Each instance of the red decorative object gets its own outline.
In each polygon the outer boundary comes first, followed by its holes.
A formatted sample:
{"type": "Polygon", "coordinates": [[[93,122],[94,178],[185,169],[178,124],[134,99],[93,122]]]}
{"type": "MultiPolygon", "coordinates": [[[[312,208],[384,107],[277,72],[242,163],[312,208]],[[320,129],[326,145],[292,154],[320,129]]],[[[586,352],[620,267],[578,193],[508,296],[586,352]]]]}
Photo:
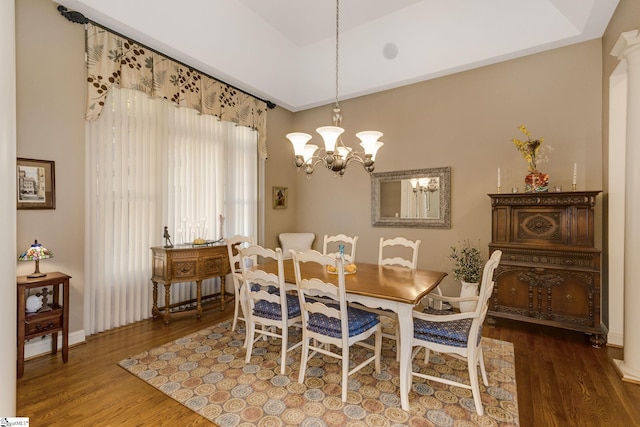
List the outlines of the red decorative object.
{"type": "Polygon", "coordinates": [[[525,192],[548,192],[548,184],[549,178],[548,174],[541,173],[536,171],[534,171],[525,176],[525,192]]]}

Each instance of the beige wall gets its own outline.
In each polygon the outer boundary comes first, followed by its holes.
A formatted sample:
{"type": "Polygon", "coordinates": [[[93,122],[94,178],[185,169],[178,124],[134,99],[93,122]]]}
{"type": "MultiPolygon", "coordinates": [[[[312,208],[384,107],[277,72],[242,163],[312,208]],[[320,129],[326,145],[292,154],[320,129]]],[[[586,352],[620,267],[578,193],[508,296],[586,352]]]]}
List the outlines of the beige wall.
{"type": "MultiPolygon", "coordinates": [[[[70,23],[57,12],[55,3],[49,0],[16,0],[17,103],[17,157],[55,160],[56,210],[17,210],[17,238],[16,257],[36,239],[53,252],[54,258],[41,261],[40,268],[41,272],[60,271],[72,276],[70,298],[70,333],[83,330],[84,216],[84,95],[85,88],[84,43],[84,30],[82,25],[70,23]]],[[[17,275],[30,274],[34,268],[33,262],[22,262],[17,265],[17,275]]]]}
{"type": "MultiPolygon", "coordinates": [[[[450,263],[447,257],[451,245],[468,238],[475,242],[479,240],[486,256],[491,226],[489,193],[497,191],[497,168],[501,168],[503,192],[517,185],[522,192],[527,165],[510,139],[522,136],[516,126],[524,123],[535,137],[545,137],[545,143],[553,147],[548,163],[541,164],[538,169],[550,175],[550,186],[560,185],[570,190],[574,161],[578,164],[578,189],[602,190],[601,135],[601,41],[594,40],[587,42],[380,93],[341,102],[345,143],[355,147],[355,133],[360,130],[382,130],[385,144],[378,153],[376,172],[447,166],[452,168],[451,230],[372,227],[370,217],[370,178],[359,165],[352,165],[341,180],[325,170],[317,170],[309,181],[302,172],[294,173],[279,170],[278,182],[268,180],[266,185],[287,185],[290,189],[295,222],[267,222],[267,236],[284,231],[313,231],[317,237],[315,248],[320,250],[323,233],[359,234],[358,259],[364,262],[376,262],[378,238],[399,235],[423,241],[419,261],[419,267],[450,271],[450,263]]],[[[296,113],[292,128],[275,131],[271,115],[269,122],[269,160],[267,170],[283,168],[281,158],[290,159],[284,166],[292,170],[292,147],[285,137],[286,132],[297,130],[315,134],[314,128],[330,123],[332,105],[296,113]],[[279,159],[272,166],[271,159],[279,159]]],[[[450,292],[458,291],[459,285],[449,278],[446,284],[450,292]]],[[[291,214],[276,212],[273,217],[283,216],[291,214]]],[[[317,133],[311,141],[321,142],[317,133]]],[[[597,220],[601,220],[601,211],[598,207],[597,220]]]]}
{"type": "MultiPolygon", "coordinates": [[[[495,192],[497,167],[501,167],[504,192],[514,184],[522,188],[527,165],[510,141],[519,134],[516,126],[524,122],[535,136],[542,136],[554,149],[548,162],[539,168],[550,175],[552,185],[570,186],[573,163],[578,162],[578,189],[602,189],[601,135],[602,103],[602,60],[610,49],[603,53],[600,39],[343,102],[345,142],[352,146],[356,131],[375,128],[385,133],[376,168],[378,172],[429,167],[452,166],[452,228],[448,230],[375,228],[370,225],[370,177],[356,164],[339,180],[327,171],[318,170],[310,180],[293,166],[292,149],[284,134],[294,130],[310,131],[331,121],[331,105],[294,114],[279,107],[268,112],[268,158],[265,163],[264,210],[265,214],[264,245],[276,246],[278,232],[313,231],[317,237],[315,248],[320,248],[322,235],[342,232],[361,235],[357,257],[363,261],[376,261],[378,237],[401,235],[422,240],[420,267],[449,270],[448,248],[462,239],[480,240],[485,252],[490,236],[490,207],[487,193],[495,192]],[[271,186],[289,187],[289,208],[277,210],[271,208],[271,186]]],[[[46,211],[18,211],[16,256],[36,238],[55,252],[55,258],[42,262],[42,271],[60,270],[72,275],[71,332],[83,329],[84,173],[84,28],[61,17],[50,0],[16,0],[17,74],[17,155],[56,161],[57,209],[46,211]]],[[[633,16],[640,16],[633,0],[622,0],[619,9],[635,8],[633,16]]],[[[20,263],[17,274],[27,274],[33,269],[32,263],[20,263]]],[[[458,289],[451,279],[446,283],[452,293],[458,289]]],[[[600,230],[602,216],[599,208],[597,217],[600,230]]],[[[618,22],[619,10],[612,22],[618,22]]]]}

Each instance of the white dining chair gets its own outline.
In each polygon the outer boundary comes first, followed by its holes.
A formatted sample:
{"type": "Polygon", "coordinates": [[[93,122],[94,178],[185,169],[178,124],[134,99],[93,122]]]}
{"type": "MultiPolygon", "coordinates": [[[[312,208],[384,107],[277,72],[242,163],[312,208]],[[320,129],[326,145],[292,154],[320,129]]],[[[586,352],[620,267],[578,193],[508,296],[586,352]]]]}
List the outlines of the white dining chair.
{"type": "Polygon", "coordinates": [[[309,358],[317,354],[333,357],[341,360],[342,401],[347,402],[348,377],[374,361],[375,373],[380,373],[381,345],[382,340],[380,320],[377,314],[365,311],[347,304],[345,282],[342,260],[313,250],[302,252],[292,253],[297,287],[302,315],[302,354],[298,382],[303,384],[309,358]],[[323,270],[328,266],[335,267],[339,285],[324,281],[321,277],[303,277],[301,273],[301,264],[307,263],[320,265],[323,270]],[[358,345],[372,351],[372,355],[367,357],[350,370],[350,348],[354,345],[358,345]],[[375,337],[373,345],[365,341],[371,336],[375,337]],[[333,345],[338,350],[332,350],[333,345]]]}
{"type": "Polygon", "coordinates": [[[344,234],[331,235],[333,236],[324,235],[323,244],[323,249],[322,253],[325,255],[339,256],[339,244],[345,245],[345,261],[349,263],[355,263],[357,244],[359,237],[357,236],[351,237],[344,234]]]}
{"type": "MultiPolygon", "coordinates": [[[[378,256],[378,265],[395,265],[408,268],[415,270],[417,267],[418,254],[421,240],[412,241],[403,237],[389,238],[391,239],[380,238],[378,256]]],[[[397,314],[391,311],[385,310],[375,310],[379,315],[387,317],[393,321],[394,327],[394,334],[383,333],[384,338],[392,339],[396,341],[396,360],[399,361],[400,354],[398,350],[400,346],[400,332],[397,327],[397,314]]]]}
{"type": "Polygon", "coordinates": [[[242,286],[247,297],[246,328],[246,349],[245,364],[250,362],[253,346],[261,337],[279,338],[281,342],[281,363],[280,374],[285,375],[286,357],[288,352],[300,346],[301,342],[289,346],[289,328],[293,326],[301,327],[302,318],[298,296],[286,290],[284,275],[283,255],[279,247],[273,250],[254,245],[247,248],[240,249],[243,280],[246,286],[242,286]],[[245,261],[258,258],[264,262],[276,261],[278,266],[278,274],[268,273],[259,269],[251,269],[245,261]]]}
{"type": "Polygon", "coordinates": [[[494,288],[494,273],[500,261],[502,252],[497,249],[486,263],[483,272],[479,295],[464,298],[465,300],[476,301],[476,309],[471,312],[444,314],[440,311],[437,315],[413,311],[414,323],[412,362],[421,348],[425,349],[425,365],[429,360],[430,351],[447,354],[459,359],[466,360],[469,373],[469,384],[451,376],[441,376],[431,375],[434,371],[425,366],[414,365],[421,370],[412,372],[411,378],[416,377],[464,388],[471,390],[476,410],[479,416],[483,416],[483,410],[480,392],[477,368],[479,364],[483,382],[485,386],[489,385],[483,358],[482,347],[482,327],[488,310],[489,300],[494,288]]]}
{"type": "MultiPolygon", "coordinates": [[[[243,247],[247,247],[254,244],[254,238],[247,236],[237,235],[233,237],[225,239],[226,247],[227,245],[232,282],[234,290],[234,312],[232,326],[232,331],[235,331],[239,320],[245,321],[245,314],[246,310],[244,304],[244,295],[241,290],[242,286],[242,269],[240,265],[240,256],[239,249],[243,247]]],[[[256,262],[253,258],[252,262],[256,262]]]]}
{"type": "Polygon", "coordinates": [[[315,238],[315,234],[308,232],[303,232],[299,233],[280,233],[278,237],[284,258],[290,258],[290,251],[301,252],[312,248],[315,238]]]}
{"type": "Polygon", "coordinates": [[[403,237],[397,237],[389,239],[380,238],[379,246],[378,261],[378,265],[397,265],[413,269],[417,269],[417,264],[419,249],[421,242],[421,240],[412,241],[403,237]]]}

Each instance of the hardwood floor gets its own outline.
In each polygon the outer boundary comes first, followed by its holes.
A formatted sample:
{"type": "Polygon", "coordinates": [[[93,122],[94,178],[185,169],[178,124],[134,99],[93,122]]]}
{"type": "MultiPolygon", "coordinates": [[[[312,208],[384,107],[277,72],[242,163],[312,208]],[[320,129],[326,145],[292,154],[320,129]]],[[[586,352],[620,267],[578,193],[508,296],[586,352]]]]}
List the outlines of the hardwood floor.
{"type": "MultiPolygon", "coordinates": [[[[30,417],[30,426],[146,426],[155,425],[196,426],[213,425],[206,420],[135,377],[117,365],[119,360],[198,330],[232,316],[232,308],[229,304],[223,313],[216,310],[206,311],[200,321],[190,317],[178,318],[167,327],[160,321],[147,320],[88,338],[86,343],[70,348],[68,364],[63,364],[60,356],[45,355],[25,362],[25,374],[17,383],[17,416],[30,417]]],[[[621,381],[611,362],[612,358],[622,358],[622,350],[615,348],[593,349],[584,334],[499,319],[497,327],[484,327],[485,336],[513,342],[515,350],[520,423],[521,427],[576,426],[609,426],[614,427],[640,425],[640,386],[621,381]]]]}

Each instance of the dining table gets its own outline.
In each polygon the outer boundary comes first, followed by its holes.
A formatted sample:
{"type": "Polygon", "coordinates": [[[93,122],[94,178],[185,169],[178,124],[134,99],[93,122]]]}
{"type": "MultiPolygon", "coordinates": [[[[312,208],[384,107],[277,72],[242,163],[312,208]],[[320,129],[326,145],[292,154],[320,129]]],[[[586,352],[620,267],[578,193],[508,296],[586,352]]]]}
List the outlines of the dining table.
{"type": "MultiPolygon", "coordinates": [[[[400,396],[402,410],[409,411],[409,397],[412,363],[411,358],[413,334],[413,309],[423,298],[437,287],[447,274],[446,272],[418,269],[411,269],[404,267],[362,263],[356,263],[357,270],[353,273],[345,275],[346,298],[349,303],[358,303],[367,307],[377,309],[391,310],[397,314],[398,322],[396,326],[400,332],[400,341],[397,345],[399,353],[400,365],[400,396]]],[[[301,263],[301,274],[303,278],[318,278],[326,282],[338,284],[338,275],[328,271],[320,265],[315,263],[301,263]]],[[[289,289],[295,289],[296,282],[294,268],[292,259],[284,259],[284,277],[289,289]]],[[[277,274],[277,262],[273,261],[252,267],[271,273],[277,274]]]]}

